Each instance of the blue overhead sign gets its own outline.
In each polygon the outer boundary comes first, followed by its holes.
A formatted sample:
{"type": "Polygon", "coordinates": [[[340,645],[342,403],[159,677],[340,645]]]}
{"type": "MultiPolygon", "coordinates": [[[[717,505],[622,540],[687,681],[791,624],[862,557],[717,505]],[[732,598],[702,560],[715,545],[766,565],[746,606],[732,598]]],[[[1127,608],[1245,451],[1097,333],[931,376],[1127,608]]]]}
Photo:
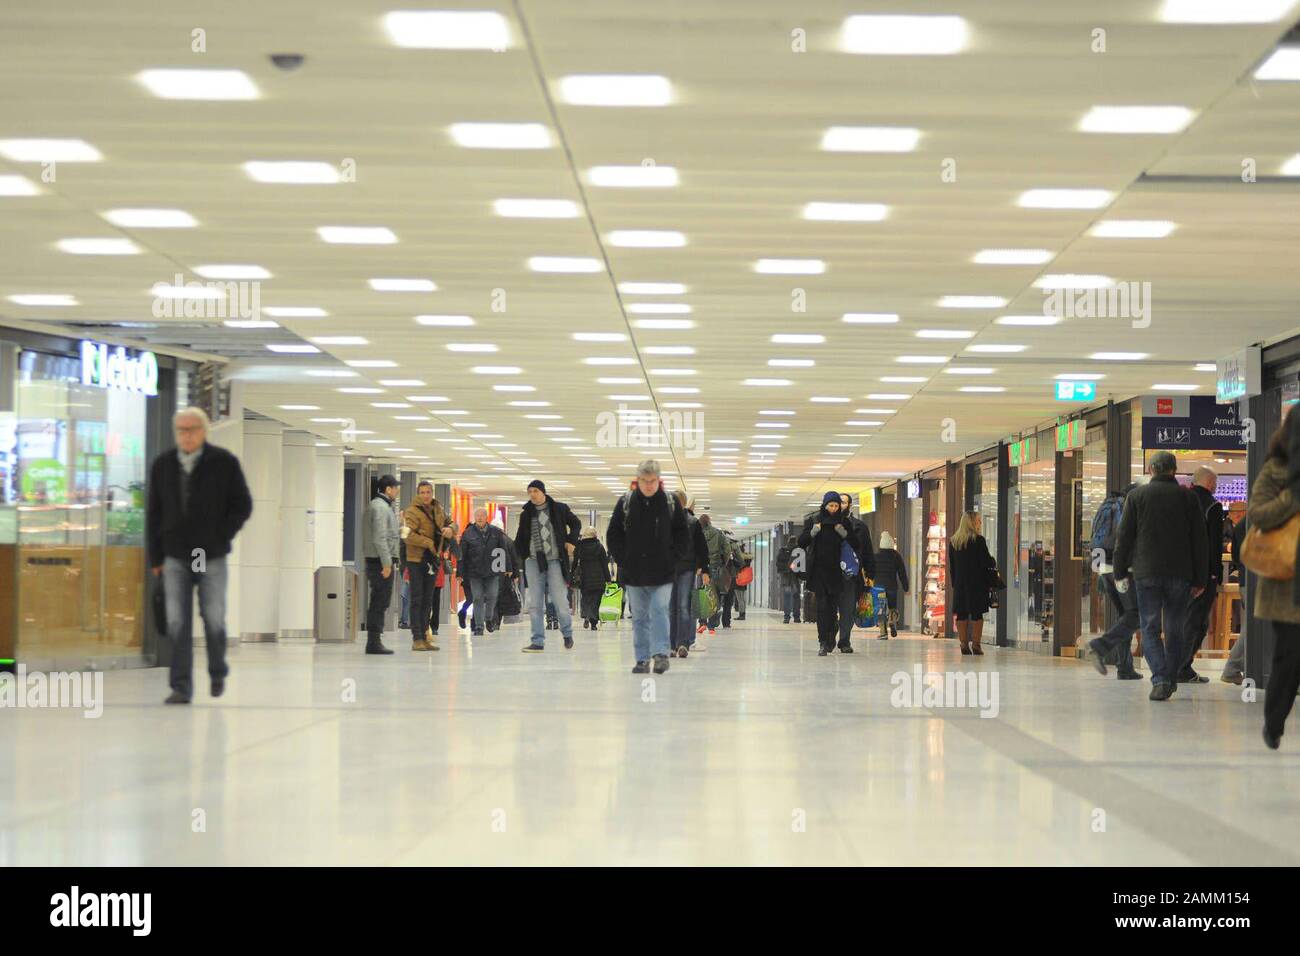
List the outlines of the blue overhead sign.
{"type": "Polygon", "coordinates": [[[1056,400],[1063,401],[1091,401],[1096,399],[1096,383],[1088,381],[1073,381],[1068,380],[1056,382],[1056,400]]]}

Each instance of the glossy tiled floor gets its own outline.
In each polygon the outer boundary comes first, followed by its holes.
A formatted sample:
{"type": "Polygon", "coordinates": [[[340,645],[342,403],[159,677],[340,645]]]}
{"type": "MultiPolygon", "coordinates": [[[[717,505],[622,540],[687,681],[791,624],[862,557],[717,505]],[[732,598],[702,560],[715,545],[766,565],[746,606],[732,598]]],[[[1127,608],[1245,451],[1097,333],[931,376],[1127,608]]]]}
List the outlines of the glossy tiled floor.
{"type": "Polygon", "coordinates": [[[1271,753],[1259,740],[1262,703],[1243,703],[1240,689],[1218,682],[1181,690],[1169,704],[1149,703],[1147,683],[1104,680],[1082,663],[991,647],[984,658],[960,657],[953,641],[856,639],[859,654],[818,659],[813,631],[759,610],[653,682],[633,675],[628,624],[577,634],[577,648],[566,653],[557,635],[543,655],[523,655],[524,624],[478,642],[444,633],[441,653],[414,655],[400,635],[389,635],[395,658],[366,658],[357,646],[246,645],[238,649],[226,697],[212,702],[202,689],[191,708],[162,707],[167,675],[159,669],[108,673],[105,711],[96,721],[69,710],[0,710],[0,865],[19,864],[1289,864],[1300,864],[1300,731],[1271,753]],[[998,676],[998,716],[983,719],[975,708],[895,707],[893,674],[926,671],[984,671],[998,676]]]}

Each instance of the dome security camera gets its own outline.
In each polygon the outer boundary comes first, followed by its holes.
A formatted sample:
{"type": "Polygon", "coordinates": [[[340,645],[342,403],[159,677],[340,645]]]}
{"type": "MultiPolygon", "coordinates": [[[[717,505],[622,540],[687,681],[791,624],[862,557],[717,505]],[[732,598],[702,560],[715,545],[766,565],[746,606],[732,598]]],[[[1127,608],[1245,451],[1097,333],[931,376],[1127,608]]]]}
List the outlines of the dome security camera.
{"type": "Polygon", "coordinates": [[[283,71],[290,72],[298,69],[304,62],[305,56],[300,54],[282,53],[270,55],[271,62],[279,69],[283,71]]]}

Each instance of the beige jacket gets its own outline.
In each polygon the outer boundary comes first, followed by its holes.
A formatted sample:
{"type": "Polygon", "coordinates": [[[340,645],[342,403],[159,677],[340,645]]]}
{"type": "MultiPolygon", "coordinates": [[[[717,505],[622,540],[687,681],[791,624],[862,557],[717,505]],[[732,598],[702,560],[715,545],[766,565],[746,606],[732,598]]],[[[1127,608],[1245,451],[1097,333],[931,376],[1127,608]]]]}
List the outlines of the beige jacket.
{"type": "MultiPolygon", "coordinates": [[[[1300,503],[1295,502],[1288,486],[1288,470],[1286,465],[1270,457],[1263,466],[1252,487],[1247,511],[1250,527],[1266,531],[1279,527],[1300,510],[1300,503]]],[[[1292,597],[1293,582],[1289,580],[1276,580],[1259,577],[1254,602],[1253,613],[1256,618],[1300,624],[1300,607],[1292,597]]]]}

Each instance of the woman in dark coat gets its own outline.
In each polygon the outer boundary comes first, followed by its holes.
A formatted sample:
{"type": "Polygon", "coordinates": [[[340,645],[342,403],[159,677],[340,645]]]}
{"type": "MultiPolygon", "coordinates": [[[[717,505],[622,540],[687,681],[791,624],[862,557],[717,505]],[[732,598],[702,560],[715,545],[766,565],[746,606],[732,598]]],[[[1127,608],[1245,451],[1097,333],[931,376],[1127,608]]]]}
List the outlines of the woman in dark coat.
{"type": "Polygon", "coordinates": [[[597,537],[596,528],[583,528],[575,553],[576,561],[573,580],[580,592],[580,612],[584,628],[597,629],[599,618],[599,608],[606,584],[610,579],[608,554],[597,537]]]}
{"type": "Polygon", "coordinates": [[[891,636],[896,637],[900,603],[900,593],[907,593],[910,589],[905,563],[896,548],[894,539],[889,532],[882,532],[879,541],[879,548],[875,554],[875,585],[884,588],[888,607],[887,622],[882,619],[880,639],[884,640],[891,636]]]}
{"type": "Polygon", "coordinates": [[[808,587],[815,595],[818,636],[820,644],[819,656],[826,656],[836,648],[839,628],[839,597],[846,583],[840,564],[841,546],[850,535],[850,527],[842,510],[840,497],[837,492],[827,491],[819,511],[807,519],[798,541],[807,553],[808,587]]]}
{"type": "Polygon", "coordinates": [[[953,613],[962,655],[982,655],[981,645],[983,616],[989,609],[989,571],[997,566],[989,551],[984,537],[980,533],[980,517],[977,512],[968,511],[963,514],[957,531],[951,538],[948,549],[948,573],[953,593],[953,613]]]}

